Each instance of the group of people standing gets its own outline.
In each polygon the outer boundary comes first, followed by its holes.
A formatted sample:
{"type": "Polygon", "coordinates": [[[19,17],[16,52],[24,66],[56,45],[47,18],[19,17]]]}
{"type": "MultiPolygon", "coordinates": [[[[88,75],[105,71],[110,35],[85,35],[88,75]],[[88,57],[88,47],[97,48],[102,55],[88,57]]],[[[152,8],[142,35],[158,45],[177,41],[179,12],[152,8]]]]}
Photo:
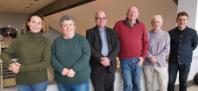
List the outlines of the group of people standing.
{"type": "Polygon", "coordinates": [[[113,29],[106,26],[107,22],[107,17],[105,12],[101,10],[96,12],[95,17],[96,26],[87,30],[86,33],[86,38],[76,33],[75,34],[76,27],[76,23],[73,17],[69,16],[63,16],[58,23],[62,31],[62,35],[56,38],[53,42],[51,46],[49,41],[41,35],[43,23],[43,18],[36,14],[31,15],[28,19],[26,26],[28,32],[18,37],[10,46],[10,47],[3,52],[1,57],[4,62],[9,65],[9,69],[16,74],[17,87],[18,91],[46,91],[48,82],[47,81],[47,72],[46,68],[50,66],[50,60],[54,70],[55,78],[59,91],[89,91],[89,80],[91,77],[91,81],[94,87],[94,91],[114,91],[114,85],[116,66],[116,57],[119,56],[121,72],[123,80],[123,91],[141,91],[141,83],[142,70],[145,77],[145,83],[146,91],[155,91],[156,89],[154,85],[154,78],[156,78],[159,86],[159,91],[174,91],[175,81],[179,70],[179,91],[186,91],[188,74],[189,74],[193,51],[196,47],[198,43],[197,34],[195,30],[187,26],[188,14],[185,12],[179,12],[176,19],[177,25],[176,27],[168,32],[162,29],[163,19],[161,15],[154,15],[151,21],[152,29],[148,32],[143,23],[138,20],[139,14],[138,8],[134,6],[130,6],[127,12],[126,20],[121,20],[116,23],[113,29]],[[13,53],[17,58],[16,62],[11,61],[13,53]]]}

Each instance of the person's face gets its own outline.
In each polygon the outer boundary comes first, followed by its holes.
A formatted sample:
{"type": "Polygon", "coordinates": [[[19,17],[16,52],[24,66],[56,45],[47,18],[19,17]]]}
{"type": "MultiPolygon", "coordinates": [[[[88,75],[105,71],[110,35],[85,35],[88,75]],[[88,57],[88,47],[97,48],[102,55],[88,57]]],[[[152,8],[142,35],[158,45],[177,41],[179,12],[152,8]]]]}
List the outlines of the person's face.
{"type": "Polygon", "coordinates": [[[177,21],[178,27],[183,29],[184,28],[187,26],[187,22],[188,18],[187,16],[179,16],[176,21],[177,21]]]}
{"type": "Polygon", "coordinates": [[[136,20],[138,18],[139,14],[138,9],[136,7],[133,7],[129,8],[129,9],[127,13],[127,18],[132,21],[136,20]]]}
{"type": "Polygon", "coordinates": [[[153,29],[156,30],[157,30],[161,29],[162,23],[163,22],[159,19],[154,19],[151,24],[152,24],[153,29]]]}
{"type": "Polygon", "coordinates": [[[107,20],[106,14],[103,12],[97,12],[96,17],[96,25],[99,27],[104,28],[106,26],[107,20]]]}
{"type": "Polygon", "coordinates": [[[64,20],[62,23],[62,30],[64,35],[66,36],[70,36],[74,34],[75,32],[76,27],[73,21],[71,20],[64,20]]]}
{"type": "Polygon", "coordinates": [[[29,27],[31,32],[35,33],[39,33],[41,30],[43,26],[43,23],[41,18],[37,16],[33,16],[29,19],[31,20],[27,23],[29,27]]]}

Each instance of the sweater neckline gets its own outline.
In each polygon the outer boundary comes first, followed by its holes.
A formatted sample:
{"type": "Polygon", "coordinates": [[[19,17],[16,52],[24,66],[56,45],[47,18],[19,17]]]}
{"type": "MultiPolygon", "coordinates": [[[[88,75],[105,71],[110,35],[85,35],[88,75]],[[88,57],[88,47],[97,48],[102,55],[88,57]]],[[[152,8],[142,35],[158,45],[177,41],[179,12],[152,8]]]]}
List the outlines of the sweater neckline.
{"type": "Polygon", "coordinates": [[[65,39],[63,35],[61,37],[63,40],[71,40],[75,38],[76,36],[76,34],[74,34],[72,38],[66,39],[65,39]]]}
{"type": "Polygon", "coordinates": [[[37,37],[41,36],[41,33],[37,33],[27,32],[27,35],[31,37],[37,37]]]}

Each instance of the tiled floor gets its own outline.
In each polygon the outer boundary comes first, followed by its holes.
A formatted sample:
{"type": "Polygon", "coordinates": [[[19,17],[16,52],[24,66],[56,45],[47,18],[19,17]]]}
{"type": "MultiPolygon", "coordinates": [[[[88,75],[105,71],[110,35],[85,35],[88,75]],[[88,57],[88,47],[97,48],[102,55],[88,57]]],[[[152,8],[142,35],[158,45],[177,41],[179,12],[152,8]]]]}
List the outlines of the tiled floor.
{"type": "Polygon", "coordinates": [[[198,91],[198,85],[196,85],[188,87],[188,90],[186,91],[198,91]]]}

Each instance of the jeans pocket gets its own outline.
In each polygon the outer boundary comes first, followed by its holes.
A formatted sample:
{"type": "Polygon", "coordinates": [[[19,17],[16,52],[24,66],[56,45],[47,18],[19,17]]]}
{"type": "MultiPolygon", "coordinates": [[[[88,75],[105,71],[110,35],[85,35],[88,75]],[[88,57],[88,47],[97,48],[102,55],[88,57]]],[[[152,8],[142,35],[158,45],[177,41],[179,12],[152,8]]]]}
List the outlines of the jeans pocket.
{"type": "Polygon", "coordinates": [[[134,59],[133,57],[131,61],[132,63],[133,64],[138,64],[140,60],[138,57],[134,57],[134,59]]]}

